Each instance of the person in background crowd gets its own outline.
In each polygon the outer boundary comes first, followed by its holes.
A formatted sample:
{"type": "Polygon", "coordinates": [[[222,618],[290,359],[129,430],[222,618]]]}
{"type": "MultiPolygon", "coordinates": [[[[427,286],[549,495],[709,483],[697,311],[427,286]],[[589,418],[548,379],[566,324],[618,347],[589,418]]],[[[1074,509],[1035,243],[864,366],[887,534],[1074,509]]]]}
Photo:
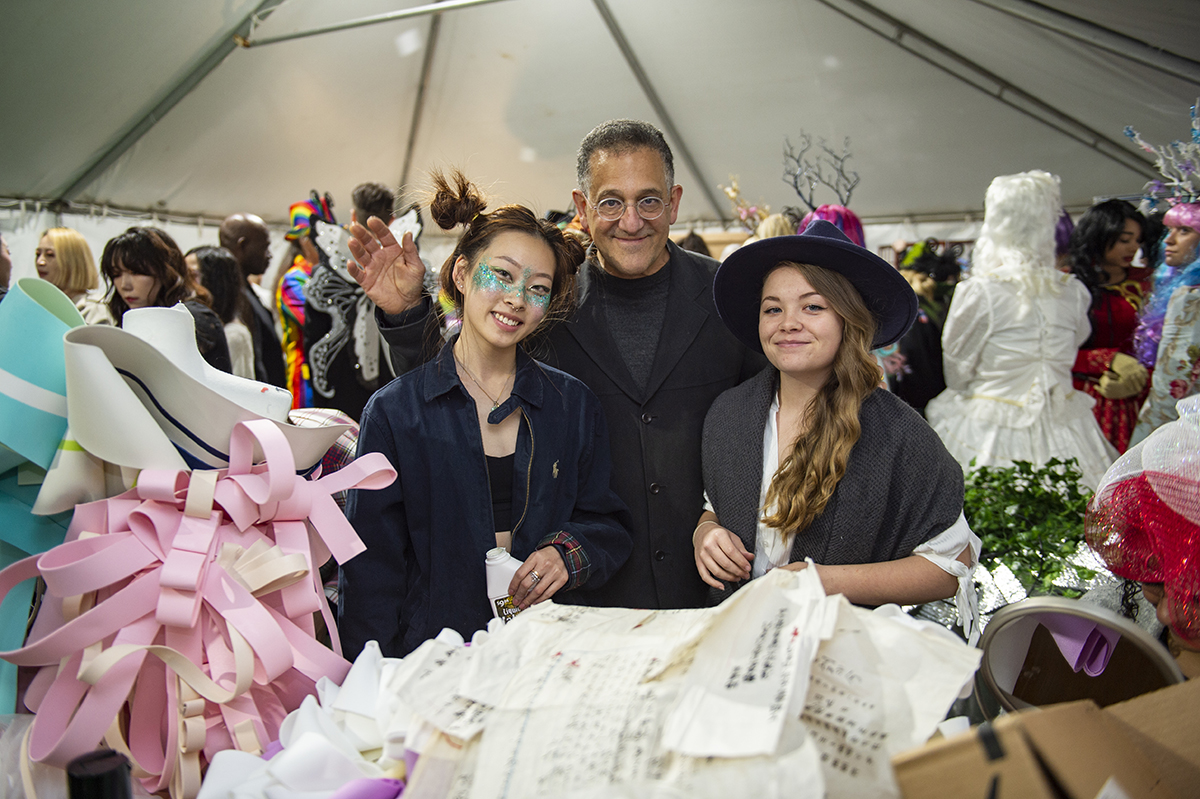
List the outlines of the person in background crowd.
{"type": "Polygon", "coordinates": [[[238,261],[243,277],[242,288],[254,316],[254,324],[250,327],[254,342],[255,364],[255,380],[286,388],[286,374],[282,346],[276,333],[273,318],[250,285],[249,276],[261,276],[270,265],[269,234],[265,224],[258,216],[240,213],[229,216],[222,222],[218,233],[220,245],[230,251],[238,261]]]}
{"type": "MultiPolygon", "coordinates": [[[[579,244],[523,206],[509,205],[490,211],[478,190],[456,171],[448,179],[436,173],[430,215],[444,231],[463,225],[462,237],[441,270],[441,285],[460,312],[461,330],[431,361],[391,382],[372,397],[363,414],[357,452],[383,452],[397,469],[397,481],[381,490],[351,492],[347,514],[368,549],[341,566],[338,625],[346,656],[353,659],[370,639],[378,641],[384,656],[402,657],[447,626],[468,638],[490,619],[485,562],[488,551],[502,546],[523,562],[507,588],[518,609],[566,594],[586,593],[603,584],[629,556],[628,513],[610,487],[611,465],[601,404],[580,381],[531,359],[520,345],[540,327],[562,317],[572,304],[575,268],[582,255],[579,244]]],[[[356,226],[356,256],[365,260],[380,244],[361,226],[356,226]]],[[[413,250],[408,269],[423,270],[413,250]]],[[[377,217],[370,218],[378,233],[388,230],[377,217]]]]}
{"type": "Polygon", "coordinates": [[[1095,399],[1094,413],[1106,437],[1120,453],[1126,449],[1135,426],[1138,412],[1147,392],[1148,370],[1132,355],[1132,338],[1149,285],[1152,270],[1135,266],[1134,262],[1143,240],[1145,219],[1129,202],[1113,199],[1093,206],[1080,219],[1071,236],[1071,271],[1089,291],[1091,298],[1089,313],[1091,334],[1080,348],[1072,370],[1075,388],[1095,399]]]}
{"type": "MultiPolygon", "coordinates": [[[[712,279],[718,265],[714,260],[683,250],[668,239],[670,225],[675,221],[683,188],[675,184],[672,153],[661,132],[646,122],[613,119],[596,127],[582,140],[577,159],[578,188],[572,195],[584,229],[594,242],[580,270],[579,307],[565,322],[550,329],[537,351],[548,363],[583,381],[599,398],[607,419],[613,462],[613,488],[632,512],[633,555],[604,586],[559,600],[597,605],[655,608],[703,607],[708,592],[694,565],[691,542],[692,525],[704,506],[699,447],[704,416],[717,395],[761,370],[766,361],[739,342],[718,319],[712,300],[712,279]]],[[[378,307],[380,330],[392,346],[393,363],[399,373],[420,361],[426,325],[438,329],[431,299],[422,292],[423,270],[409,236],[397,243],[382,223],[371,222],[370,268],[354,272],[378,307]]],[[[366,260],[367,250],[355,255],[366,260]]]]}
{"type": "Polygon", "coordinates": [[[390,224],[394,216],[395,207],[395,194],[385,186],[379,183],[368,182],[359,185],[354,188],[351,195],[353,205],[351,215],[352,223],[364,224],[366,220],[373,216],[382,220],[386,224],[390,224]]]}
{"type": "Polygon", "coordinates": [[[920,304],[916,321],[899,341],[899,354],[904,358],[904,367],[889,378],[890,390],[923,415],[928,402],[946,388],[944,376],[941,337],[946,314],[952,293],[961,273],[956,248],[947,248],[940,253],[938,241],[930,239],[910,246],[904,254],[899,271],[913,289],[920,304]]]}
{"type": "Polygon", "coordinates": [[[1156,271],[1163,262],[1163,246],[1165,237],[1167,233],[1163,211],[1155,210],[1145,215],[1145,225],[1141,250],[1140,266],[1154,273],[1151,282],[1152,286],[1159,279],[1156,271]]]}
{"type": "Polygon", "coordinates": [[[171,307],[181,302],[193,316],[198,350],[206,361],[215,368],[231,374],[232,364],[221,320],[211,308],[211,295],[204,287],[196,283],[176,243],[165,231],[151,227],[132,227],[106,243],[101,260],[101,270],[110,285],[109,311],[119,327],[126,310],[148,307],[171,307]]]}
{"type": "Polygon", "coordinates": [[[99,277],[90,246],[81,234],[71,228],[59,227],[44,231],[35,252],[36,265],[38,276],[54,285],[70,298],[88,324],[111,324],[113,320],[104,301],[103,292],[98,291],[99,277]]]}
{"type": "Polygon", "coordinates": [[[711,257],[711,253],[703,237],[695,231],[693,229],[679,241],[679,246],[683,249],[703,255],[707,257],[711,257]]]}
{"type": "Polygon", "coordinates": [[[973,251],[970,276],[956,287],[943,330],[943,366],[947,389],[925,406],[929,423],[965,470],[977,466],[1008,466],[1019,459],[1039,466],[1054,458],[1076,458],[1086,487],[1094,487],[1117,454],[1105,439],[1093,415],[1089,398],[1071,387],[1070,371],[1080,344],[1089,336],[1088,292],[1081,282],[1054,269],[1054,232],[1061,205],[1058,177],[1042,171],[1034,171],[995,178],[987,190],[983,228],[973,251]]]}
{"type": "MultiPolygon", "coordinates": [[[[304,335],[305,361],[310,373],[314,401],[322,406],[335,408],[357,419],[373,393],[393,377],[377,326],[373,322],[374,304],[347,271],[351,253],[346,249],[348,235],[332,218],[332,202],[326,194],[322,208],[324,216],[313,216],[308,237],[319,255],[305,289],[304,335]]],[[[355,206],[351,216],[384,214],[382,222],[391,223],[393,199],[391,192],[379,184],[362,184],[354,190],[355,206]],[[366,203],[367,207],[359,208],[358,203],[366,203]]]]}
{"type": "Polygon", "coordinates": [[[12,258],[7,242],[1,234],[0,237],[0,301],[2,301],[4,296],[7,292],[11,278],[12,258]]]}
{"type": "Polygon", "coordinates": [[[222,247],[202,246],[189,251],[185,256],[190,271],[199,276],[199,284],[210,293],[212,309],[221,320],[229,349],[233,375],[254,380],[253,340],[247,323],[253,323],[253,317],[246,298],[241,290],[242,284],[240,268],[232,253],[222,247]],[[193,262],[197,265],[194,272],[191,267],[193,262]]]}
{"type": "Polygon", "coordinates": [[[1069,213],[1063,208],[1060,214],[1055,229],[1055,265],[1060,271],[1069,273],[1071,270],[1070,241],[1074,228],[1074,223],[1069,213]]]}
{"type": "Polygon", "coordinates": [[[290,264],[279,281],[275,302],[283,333],[282,345],[285,353],[287,386],[293,397],[293,408],[313,407],[311,380],[311,373],[305,358],[305,288],[321,255],[310,235],[314,218],[331,219],[333,211],[325,206],[329,198],[321,198],[314,190],[309,199],[289,206],[291,226],[284,238],[290,245],[290,264]]]}
{"type": "Polygon", "coordinates": [[[784,214],[770,214],[755,228],[754,235],[746,240],[743,245],[764,239],[787,235],[794,235],[796,231],[794,219],[784,214]]]}
{"type": "Polygon", "coordinates": [[[915,320],[918,302],[904,279],[885,260],[854,244],[832,223],[819,219],[798,235],[763,240],[739,249],[722,264],[714,284],[715,303],[723,321],[747,346],[760,346],[771,365],[757,376],[719,396],[705,420],[703,451],[705,489],[712,506],[700,516],[693,538],[696,565],[716,605],[744,582],[773,568],[804,569],[810,557],[828,594],[840,593],[858,605],[917,604],[958,595],[967,629],[973,624],[971,574],[982,546],[963,518],[963,470],[920,416],[880,386],[871,350],[898,340],[915,320]]]}
{"type": "Polygon", "coordinates": [[[1141,409],[1131,443],[1143,440],[1158,427],[1177,418],[1176,402],[1200,392],[1200,203],[1178,203],[1163,216],[1167,232],[1164,244],[1164,264],[1170,270],[1156,286],[1145,306],[1134,339],[1134,352],[1142,363],[1153,369],[1149,394],[1141,409]]]}
{"type": "Polygon", "coordinates": [[[846,206],[834,204],[824,204],[807,213],[802,219],[797,229],[801,231],[805,230],[813,221],[822,220],[832,223],[848,237],[851,242],[860,247],[866,247],[865,238],[865,232],[859,217],[846,206]]]}

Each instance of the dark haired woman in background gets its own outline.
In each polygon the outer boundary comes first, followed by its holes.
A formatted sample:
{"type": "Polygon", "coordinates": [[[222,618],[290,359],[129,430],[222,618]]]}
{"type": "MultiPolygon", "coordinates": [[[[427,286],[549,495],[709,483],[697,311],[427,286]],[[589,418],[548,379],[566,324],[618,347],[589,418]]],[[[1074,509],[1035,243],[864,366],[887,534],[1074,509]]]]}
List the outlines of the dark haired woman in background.
{"type": "Polygon", "coordinates": [[[176,243],[164,230],[151,227],[132,227],[105,244],[101,260],[101,270],[110,286],[109,310],[116,324],[120,327],[125,311],[147,307],[171,307],[181,302],[191,313],[195,321],[197,345],[201,354],[210,365],[225,372],[231,372],[231,360],[221,320],[210,307],[211,294],[197,283],[185,264],[183,255],[176,243]]]}
{"type": "Polygon", "coordinates": [[[1106,438],[1122,453],[1127,449],[1146,391],[1148,372],[1133,355],[1132,340],[1138,316],[1150,287],[1151,269],[1135,267],[1134,260],[1143,240],[1146,219],[1129,202],[1114,199],[1097,204],[1085,213],[1073,231],[1070,243],[1071,271],[1088,289],[1092,297],[1089,312],[1092,333],[1080,349],[1073,369],[1074,387],[1095,399],[1094,413],[1106,438]]]}
{"type": "Polygon", "coordinates": [[[196,275],[201,286],[211,294],[213,310],[221,320],[228,345],[234,375],[253,380],[255,376],[252,333],[246,323],[252,313],[245,295],[242,291],[242,279],[239,264],[231,252],[224,247],[205,246],[195,247],[184,256],[190,272],[196,275]]]}

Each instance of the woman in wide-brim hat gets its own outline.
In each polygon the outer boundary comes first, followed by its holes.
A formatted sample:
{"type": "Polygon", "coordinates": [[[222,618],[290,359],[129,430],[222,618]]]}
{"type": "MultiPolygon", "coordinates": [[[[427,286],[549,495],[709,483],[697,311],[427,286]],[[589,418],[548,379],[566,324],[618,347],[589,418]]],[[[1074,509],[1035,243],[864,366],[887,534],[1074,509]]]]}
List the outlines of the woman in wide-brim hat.
{"type": "Polygon", "coordinates": [[[854,244],[832,224],[818,220],[799,235],[772,238],[738,249],[718,270],[714,285],[716,307],[725,324],[747,347],[764,352],[770,364],[762,373],[720,396],[709,411],[704,427],[703,472],[710,509],[702,515],[693,537],[697,567],[717,601],[749,579],[775,567],[801,569],[812,559],[828,593],[842,593],[858,604],[921,603],[960,594],[960,612],[967,618],[970,573],[978,557],[979,543],[962,517],[963,481],[961,469],[918,413],[879,386],[881,375],[870,351],[898,340],[913,322],[919,305],[906,280],[878,256],[854,244]]]}

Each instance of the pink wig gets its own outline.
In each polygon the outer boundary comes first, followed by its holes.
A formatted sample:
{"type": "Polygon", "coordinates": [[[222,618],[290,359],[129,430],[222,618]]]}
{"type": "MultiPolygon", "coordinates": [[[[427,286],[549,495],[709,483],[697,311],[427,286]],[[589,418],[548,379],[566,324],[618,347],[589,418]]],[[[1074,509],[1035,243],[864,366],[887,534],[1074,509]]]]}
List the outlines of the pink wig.
{"type": "Polygon", "coordinates": [[[841,230],[852,242],[860,247],[865,247],[865,238],[862,224],[858,216],[844,206],[838,205],[822,205],[805,215],[800,224],[798,230],[803,232],[811,222],[818,220],[828,221],[841,230]]]}
{"type": "Polygon", "coordinates": [[[1163,217],[1164,226],[1184,226],[1200,230],[1200,203],[1182,203],[1172,206],[1163,217]]]}

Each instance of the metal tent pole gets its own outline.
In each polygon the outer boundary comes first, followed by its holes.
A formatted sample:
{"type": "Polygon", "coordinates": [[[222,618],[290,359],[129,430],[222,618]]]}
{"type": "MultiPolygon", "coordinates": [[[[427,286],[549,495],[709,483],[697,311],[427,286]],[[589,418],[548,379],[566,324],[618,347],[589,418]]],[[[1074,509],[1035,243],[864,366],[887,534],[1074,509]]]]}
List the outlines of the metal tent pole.
{"type": "Polygon", "coordinates": [[[308,37],[403,19],[405,19],[491,3],[504,0],[446,0],[446,2],[438,2],[373,16],[342,22],[309,30],[258,39],[239,38],[238,44],[246,48],[250,48],[308,37]]]}
{"type": "Polygon", "coordinates": [[[71,201],[127,151],[227,57],[236,48],[235,38],[243,34],[248,35],[255,24],[270,15],[284,0],[264,0],[233,28],[220,37],[217,43],[204,55],[190,72],[165,91],[161,98],[150,111],[138,119],[132,120],[116,138],[96,157],[83,167],[53,194],[60,201],[71,201]]]}
{"type": "Polygon", "coordinates": [[[957,52],[875,7],[864,0],[816,0],[908,52],[1027,116],[1040,122],[1117,163],[1149,179],[1158,178],[1158,173],[1151,164],[1119,143],[979,65],[957,52]]]}
{"type": "Polygon", "coordinates": [[[1147,66],[1161,72],[1200,85],[1200,62],[1179,55],[1080,18],[1065,13],[1030,0],[972,0],[977,3],[1111,53],[1147,66]]]}
{"type": "Polygon", "coordinates": [[[593,0],[595,5],[634,75],[659,118],[668,136],[674,140],[680,157],[699,181],[701,190],[707,200],[722,221],[728,221],[728,216],[713,189],[715,184],[709,181],[699,166],[654,87],[608,6],[606,0],[593,0]]]}

